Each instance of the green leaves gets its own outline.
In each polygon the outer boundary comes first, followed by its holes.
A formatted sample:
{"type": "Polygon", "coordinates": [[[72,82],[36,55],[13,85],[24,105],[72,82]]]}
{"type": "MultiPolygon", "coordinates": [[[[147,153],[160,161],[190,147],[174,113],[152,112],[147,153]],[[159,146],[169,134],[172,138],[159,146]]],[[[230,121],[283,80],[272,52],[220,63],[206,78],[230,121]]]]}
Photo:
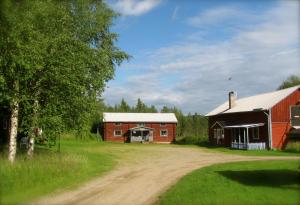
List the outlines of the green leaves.
{"type": "Polygon", "coordinates": [[[300,77],[295,75],[292,75],[288,77],[278,88],[278,90],[287,88],[292,87],[298,85],[300,85],[300,77]]]}
{"type": "Polygon", "coordinates": [[[116,14],[101,1],[91,0],[67,0],[63,1],[51,0],[38,0],[32,1],[28,0],[18,1],[1,1],[2,10],[0,16],[0,53],[0,83],[1,99],[17,99],[21,106],[20,118],[21,124],[20,131],[27,133],[33,128],[34,101],[38,101],[39,106],[37,111],[39,126],[44,126],[45,132],[52,136],[64,129],[83,128],[94,111],[92,107],[96,104],[98,96],[103,92],[106,82],[113,78],[116,65],[120,65],[122,61],[130,57],[114,45],[118,34],[111,33],[109,29],[116,14]],[[19,90],[15,91],[11,83],[19,81],[19,90]]]}

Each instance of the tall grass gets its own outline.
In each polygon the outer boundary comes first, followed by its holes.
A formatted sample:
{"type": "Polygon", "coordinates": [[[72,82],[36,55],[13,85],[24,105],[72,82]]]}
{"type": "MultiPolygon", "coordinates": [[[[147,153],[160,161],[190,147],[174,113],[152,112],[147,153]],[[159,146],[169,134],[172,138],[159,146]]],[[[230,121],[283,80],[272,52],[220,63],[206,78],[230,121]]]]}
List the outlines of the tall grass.
{"type": "Polygon", "coordinates": [[[187,145],[187,144],[190,145],[192,144],[197,145],[201,145],[201,144],[206,142],[208,141],[208,137],[206,136],[185,136],[183,137],[177,137],[176,140],[176,144],[187,145]]]}
{"type": "Polygon", "coordinates": [[[291,152],[296,152],[300,153],[300,142],[299,140],[297,141],[289,141],[286,146],[285,150],[291,152]]]}
{"type": "Polygon", "coordinates": [[[15,164],[11,165],[2,154],[1,156],[0,177],[0,204],[16,204],[23,203],[36,197],[59,190],[59,188],[66,188],[76,186],[81,182],[90,178],[100,175],[106,171],[110,170],[114,166],[113,158],[110,154],[94,151],[94,152],[83,150],[87,147],[98,145],[96,141],[84,142],[70,139],[68,140],[62,140],[61,145],[62,152],[59,153],[55,151],[47,149],[37,149],[33,158],[29,159],[26,155],[19,154],[16,160],[15,164]]]}

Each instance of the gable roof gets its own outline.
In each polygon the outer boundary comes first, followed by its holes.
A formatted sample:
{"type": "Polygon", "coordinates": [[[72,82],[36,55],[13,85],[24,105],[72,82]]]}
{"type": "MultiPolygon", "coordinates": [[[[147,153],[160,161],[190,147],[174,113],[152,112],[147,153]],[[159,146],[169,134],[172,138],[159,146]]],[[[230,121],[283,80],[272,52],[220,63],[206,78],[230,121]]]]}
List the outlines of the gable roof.
{"type": "Polygon", "coordinates": [[[300,89],[300,85],[293,87],[276,91],[257,95],[243,98],[239,99],[236,100],[236,104],[233,108],[229,109],[229,104],[228,100],[224,103],[208,113],[206,116],[211,116],[219,114],[243,112],[247,112],[257,110],[267,110],[271,108],[285,98],[298,89],[300,89]]]}
{"type": "Polygon", "coordinates": [[[103,122],[149,122],[168,123],[177,123],[177,119],[174,113],[112,113],[104,112],[103,115],[103,122]]]}

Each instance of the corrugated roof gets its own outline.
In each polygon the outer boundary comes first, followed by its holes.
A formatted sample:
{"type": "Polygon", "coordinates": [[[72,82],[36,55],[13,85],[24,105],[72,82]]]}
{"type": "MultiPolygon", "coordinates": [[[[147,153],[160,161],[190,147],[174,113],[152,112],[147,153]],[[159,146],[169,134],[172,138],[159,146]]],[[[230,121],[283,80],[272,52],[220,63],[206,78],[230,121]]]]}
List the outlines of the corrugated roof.
{"type": "Polygon", "coordinates": [[[106,112],[104,113],[103,114],[103,122],[149,122],[168,123],[177,123],[177,119],[174,113],[110,113],[106,112]]]}
{"type": "Polygon", "coordinates": [[[228,100],[224,103],[213,110],[207,114],[205,115],[207,116],[211,116],[224,113],[248,112],[250,111],[259,110],[267,110],[271,108],[279,102],[298,89],[300,89],[300,86],[295,86],[293,87],[276,91],[257,95],[243,98],[239,99],[236,100],[236,104],[233,108],[229,109],[229,104],[228,100]]]}

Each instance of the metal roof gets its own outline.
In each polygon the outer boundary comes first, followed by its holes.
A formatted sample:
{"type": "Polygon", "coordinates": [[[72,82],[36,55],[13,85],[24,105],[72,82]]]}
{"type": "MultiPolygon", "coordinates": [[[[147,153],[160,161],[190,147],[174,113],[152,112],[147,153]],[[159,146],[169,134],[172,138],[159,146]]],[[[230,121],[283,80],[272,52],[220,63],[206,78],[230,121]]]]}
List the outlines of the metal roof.
{"type": "Polygon", "coordinates": [[[177,123],[177,119],[174,113],[112,113],[104,112],[103,115],[103,122],[148,122],[167,123],[177,123]]]}
{"type": "Polygon", "coordinates": [[[236,125],[224,126],[224,128],[250,128],[264,126],[264,123],[255,123],[251,124],[240,124],[236,125]]]}
{"type": "Polygon", "coordinates": [[[224,103],[213,110],[207,114],[205,115],[207,116],[211,116],[225,113],[229,113],[246,112],[258,110],[267,110],[271,108],[279,102],[285,98],[298,89],[300,89],[300,85],[293,87],[276,91],[257,95],[238,99],[235,102],[236,105],[233,108],[229,109],[229,104],[228,100],[224,103]]]}

